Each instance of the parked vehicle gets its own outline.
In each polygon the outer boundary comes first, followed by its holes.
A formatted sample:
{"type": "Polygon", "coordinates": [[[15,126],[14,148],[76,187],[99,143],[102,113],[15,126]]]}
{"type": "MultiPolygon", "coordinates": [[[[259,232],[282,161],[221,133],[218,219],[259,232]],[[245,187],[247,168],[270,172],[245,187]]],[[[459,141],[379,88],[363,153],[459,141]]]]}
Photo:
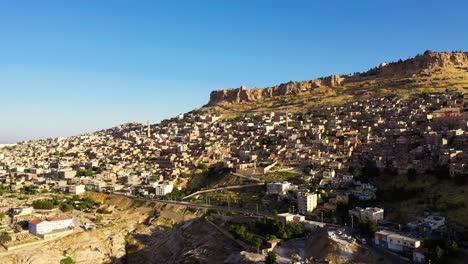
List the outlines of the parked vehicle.
{"type": "Polygon", "coordinates": [[[356,237],[356,240],[361,244],[366,245],[367,243],[366,239],[361,237],[356,237]]]}

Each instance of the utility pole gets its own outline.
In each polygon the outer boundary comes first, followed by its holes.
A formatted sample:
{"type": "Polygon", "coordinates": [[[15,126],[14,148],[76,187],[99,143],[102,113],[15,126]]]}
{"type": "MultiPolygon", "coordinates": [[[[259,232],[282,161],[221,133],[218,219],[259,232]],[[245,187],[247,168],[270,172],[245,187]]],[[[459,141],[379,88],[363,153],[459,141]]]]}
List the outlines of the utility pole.
{"type": "Polygon", "coordinates": [[[324,222],[323,219],[323,211],[321,211],[321,222],[323,223],[324,222]]]}

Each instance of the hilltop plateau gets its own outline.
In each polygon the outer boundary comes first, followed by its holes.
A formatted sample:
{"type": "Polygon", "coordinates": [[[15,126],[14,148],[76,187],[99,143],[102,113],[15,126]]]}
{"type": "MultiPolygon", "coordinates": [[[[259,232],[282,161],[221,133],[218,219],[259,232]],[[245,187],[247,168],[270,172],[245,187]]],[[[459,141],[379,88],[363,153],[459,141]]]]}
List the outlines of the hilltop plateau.
{"type": "Polygon", "coordinates": [[[311,109],[365,99],[378,96],[398,96],[405,99],[413,94],[422,93],[433,93],[449,91],[455,91],[466,92],[468,88],[468,52],[455,52],[449,53],[427,51],[410,59],[387,63],[382,63],[378,66],[366,72],[347,75],[333,75],[326,77],[304,81],[284,83],[273,87],[248,89],[244,86],[234,89],[224,89],[211,92],[208,104],[197,111],[204,113],[215,113],[222,114],[227,117],[254,112],[263,112],[283,110],[287,109],[292,112],[306,112],[311,109]]]}

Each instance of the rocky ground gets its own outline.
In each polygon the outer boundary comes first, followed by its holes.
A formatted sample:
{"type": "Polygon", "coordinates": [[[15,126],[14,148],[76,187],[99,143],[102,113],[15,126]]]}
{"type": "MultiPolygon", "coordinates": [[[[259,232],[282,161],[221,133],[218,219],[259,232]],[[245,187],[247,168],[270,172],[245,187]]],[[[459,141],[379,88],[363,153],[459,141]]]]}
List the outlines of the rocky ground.
{"type": "Polygon", "coordinates": [[[127,256],[128,263],[221,263],[234,252],[242,251],[241,247],[208,224],[204,218],[196,218],[177,225],[172,229],[158,228],[153,229],[150,234],[143,234],[139,233],[131,235],[130,246],[135,250],[131,250],[127,256]],[[138,246],[142,244],[146,246],[140,250],[138,246]]]}
{"type": "Polygon", "coordinates": [[[143,224],[154,211],[154,208],[149,207],[129,208],[117,212],[105,217],[112,221],[104,227],[91,231],[85,231],[76,227],[76,233],[66,237],[44,242],[40,244],[26,247],[19,249],[0,253],[0,262],[6,264],[30,264],[40,264],[59,263],[65,256],[69,256],[77,263],[103,263],[110,262],[112,257],[121,257],[125,256],[125,236],[139,225],[143,224]]]}
{"type": "MultiPolygon", "coordinates": [[[[135,201],[125,197],[90,194],[94,199],[114,206],[116,210],[110,215],[105,215],[103,222],[108,224],[95,230],[87,231],[77,227],[73,235],[10,251],[0,252],[0,264],[41,264],[58,263],[67,256],[71,257],[77,264],[118,263],[253,263],[264,260],[264,256],[258,254],[246,252],[236,242],[219,231],[204,218],[206,211],[177,205],[170,205],[153,202],[135,201]]],[[[305,239],[285,242],[280,245],[277,250],[279,261],[286,263],[294,253],[303,257],[327,258],[334,263],[345,263],[350,260],[365,263],[377,259],[354,248],[349,252],[343,253],[338,244],[328,239],[326,230],[313,233],[305,239]]],[[[81,222],[90,221],[94,216],[82,215],[76,217],[81,222]]]]}

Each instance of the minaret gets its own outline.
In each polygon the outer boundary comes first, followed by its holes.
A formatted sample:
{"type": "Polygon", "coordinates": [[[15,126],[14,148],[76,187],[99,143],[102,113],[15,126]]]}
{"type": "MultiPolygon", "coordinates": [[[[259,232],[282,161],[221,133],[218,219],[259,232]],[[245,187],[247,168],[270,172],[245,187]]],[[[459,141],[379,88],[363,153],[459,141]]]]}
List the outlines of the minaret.
{"type": "Polygon", "coordinates": [[[150,138],[151,136],[151,129],[149,119],[147,122],[147,137],[150,138]]]}

